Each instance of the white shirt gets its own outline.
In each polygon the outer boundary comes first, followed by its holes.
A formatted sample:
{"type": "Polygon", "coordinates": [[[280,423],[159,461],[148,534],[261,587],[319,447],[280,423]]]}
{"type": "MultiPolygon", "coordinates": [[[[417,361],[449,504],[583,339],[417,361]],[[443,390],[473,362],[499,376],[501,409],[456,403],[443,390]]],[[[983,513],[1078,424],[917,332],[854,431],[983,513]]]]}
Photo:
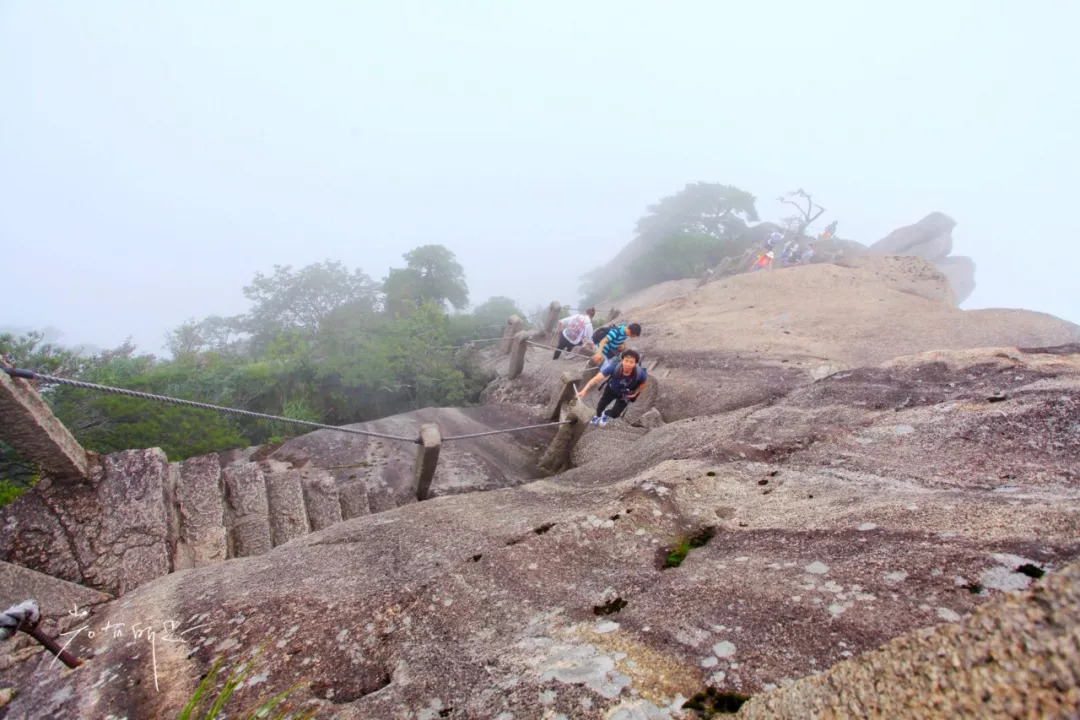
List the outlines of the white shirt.
{"type": "Polygon", "coordinates": [[[562,334],[568,341],[575,345],[583,343],[585,339],[590,339],[594,331],[589,315],[582,314],[578,314],[566,318],[560,321],[561,326],[563,327],[562,334]]]}

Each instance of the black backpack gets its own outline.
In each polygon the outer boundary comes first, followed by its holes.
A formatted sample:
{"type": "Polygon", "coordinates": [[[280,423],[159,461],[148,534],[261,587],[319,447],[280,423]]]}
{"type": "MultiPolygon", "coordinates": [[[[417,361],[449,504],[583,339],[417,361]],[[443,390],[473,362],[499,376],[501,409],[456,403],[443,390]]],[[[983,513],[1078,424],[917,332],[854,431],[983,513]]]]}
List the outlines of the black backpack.
{"type": "Polygon", "coordinates": [[[598,345],[603,339],[616,325],[613,324],[603,326],[596,330],[594,332],[591,338],[593,345],[598,345]]]}

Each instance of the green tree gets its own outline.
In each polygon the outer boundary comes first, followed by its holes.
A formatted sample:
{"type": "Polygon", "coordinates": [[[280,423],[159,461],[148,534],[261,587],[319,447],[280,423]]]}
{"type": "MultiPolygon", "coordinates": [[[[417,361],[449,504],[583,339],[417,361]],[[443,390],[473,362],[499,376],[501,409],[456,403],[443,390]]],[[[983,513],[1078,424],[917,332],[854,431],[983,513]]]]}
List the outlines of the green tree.
{"type": "Polygon", "coordinates": [[[458,345],[467,341],[500,336],[507,320],[511,315],[518,315],[528,325],[527,317],[513,299],[503,296],[495,296],[475,307],[471,313],[450,315],[449,320],[449,336],[451,345],[458,345]]]}
{"type": "Polygon", "coordinates": [[[245,332],[245,318],[241,316],[226,317],[215,315],[211,315],[201,321],[188,320],[173,330],[166,333],[166,345],[174,358],[187,355],[196,356],[204,352],[239,353],[243,345],[243,336],[245,332]]]}
{"type": "Polygon", "coordinates": [[[244,294],[253,304],[244,324],[260,344],[283,330],[297,330],[309,338],[315,335],[321,322],[334,310],[346,304],[364,304],[374,313],[378,286],[360,269],[349,272],[342,263],[328,260],[293,271],[291,266],[275,266],[272,276],[257,273],[251,283],[243,289],[244,294]]]}
{"type": "Polygon", "coordinates": [[[427,301],[445,309],[447,304],[458,310],[465,308],[468,304],[468,290],[463,269],[453,252],[441,245],[425,245],[414,249],[403,256],[406,261],[406,268],[392,268],[383,282],[384,301],[388,314],[395,316],[405,316],[427,301]]]}
{"type": "Polygon", "coordinates": [[[725,256],[732,242],[719,239],[711,236],[684,234],[671,237],[652,247],[649,251],[630,262],[626,270],[626,276],[629,284],[635,288],[646,287],[662,282],[700,276],[705,270],[718,264],[725,256]]]}
{"type": "Polygon", "coordinates": [[[591,305],[635,291],[655,282],[651,277],[678,274],[674,268],[680,265],[694,264],[701,255],[703,246],[700,241],[690,240],[673,249],[678,252],[686,252],[689,256],[669,261],[658,248],[681,237],[709,238],[726,243],[737,241],[747,227],[746,223],[759,220],[754,195],[731,185],[698,182],[688,184],[681,190],[647,207],[648,213],[637,222],[635,239],[609,263],[582,276],[582,305],[591,305]],[[642,272],[645,263],[659,260],[667,270],[661,272],[642,272]]]}
{"type": "Polygon", "coordinates": [[[729,238],[745,229],[746,223],[759,220],[755,205],[756,199],[752,194],[730,185],[698,182],[687,184],[684,189],[648,207],[648,213],[637,222],[636,236],[645,248],[675,236],[687,234],[709,236],[719,239],[729,238]]]}

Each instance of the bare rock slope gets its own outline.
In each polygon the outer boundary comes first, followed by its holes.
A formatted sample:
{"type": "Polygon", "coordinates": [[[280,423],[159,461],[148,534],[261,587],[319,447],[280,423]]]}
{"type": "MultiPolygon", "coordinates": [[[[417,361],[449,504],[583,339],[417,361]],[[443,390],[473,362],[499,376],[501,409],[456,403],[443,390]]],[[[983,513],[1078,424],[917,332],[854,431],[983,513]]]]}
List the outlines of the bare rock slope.
{"type": "Polygon", "coordinates": [[[745,713],[798,715],[799,705],[869,715],[967,707],[971,694],[950,690],[940,706],[926,705],[918,670],[938,668],[975,693],[986,685],[961,670],[969,666],[1023,701],[1018,712],[1076,713],[1078,650],[1074,629],[1053,624],[1076,613],[1075,569],[1053,578],[1079,557],[1080,345],[1034,352],[1005,348],[932,352],[849,369],[806,384],[774,402],[675,421],[638,436],[613,455],[602,440],[615,427],[588,430],[577,452],[578,467],[555,478],[492,492],[449,496],[344,521],[256,556],[179,572],[143,585],[91,616],[89,627],[155,623],[169,632],[152,657],[145,637],[79,634],[71,647],[90,661],[75,671],[60,670],[38,655],[35,686],[21,690],[9,707],[14,716],[167,716],[181,706],[215,656],[238,660],[263,645],[256,683],[241,690],[239,705],[285,689],[302,677],[310,681],[293,696],[327,718],[499,717],[688,718],[727,692],[754,696],[745,713]],[[1050,577],[1029,603],[1018,595],[1045,573],[1050,577]],[[845,706],[838,706],[831,683],[843,684],[845,706]],[[1066,607],[1046,610],[1038,598],[1052,597],[1066,607]],[[829,676],[797,682],[847,660],[829,676]],[[932,635],[910,631],[946,623],[932,635]],[[996,638],[987,622],[1009,630],[996,638]],[[1042,663],[1054,674],[1031,673],[1042,663]]]}
{"type": "MultiPolygon", "coordinates": [[[[416,502],[414,475],[415,443],[323,430],[288,441],[284,445],[209,454],[170,464],[161,449],[134,450],[106,456],[85,483],[60,483],[47,480],[0,511],[0,559],[119,596],[155,578],[173,572],[261,554],[294,539],[348,519],[416,502]]],[[[555,431],[549,428],[446,442],[430,488],[434,496],[513,486],[542,476],[536,462],[555,431]]],[[[535,424],[540,420],[538,408],[505,405],[469,408],[430,408],[347,427],[406,438],[415,438],[422,423],[438,423],[447,437],[535,424]]]]}
{"type": "MultiPolygon", "coordinates": [[[[642,351],[651,376],[664,385],[656,406],[667,421],[751,406],[783,395],[824,376],[846,369],[876,365],[894,357],[934,350],[1008,346],[1041,347],[1080,342],[1079,326],[1046,314],[1021,310],[960,310],[954,305],[948,279],[929,262],[915,257],[870,256],[853,259],[848,266],[820,264],[729,277],[651,305],[624,304],[620,322],[640,322],[644,335],[630,345],[642,351]]],[[[530,348],[524,375],[514,380],[500,380],[486,392],[489,399],[510,402],[546,403],[561,372],[584,367],[584,359],[552,361],[549,352],[530,348]]],[[[492,368],[505,371],[506,358],[492,358],[492,368]]]]}
{"type": "MultiPolygon", "coordinates": [[[[25,642],[5,648],[0,681],[19,690],[5,709],[10,717],[164,717],[176,715],[216,657],[236,663],[265,648],[235,702],[241,707],[302,682],[292,701],[331,718],[686,718],[752,694],[745,715],[954,715],[981,701],[1018,715],[1074,716],[1077,708],[1076,565],[1080,552],[1080,329],[1057,318],[1018,310],[960,311],[948,280],[925,259],[882,256],[726,278],[680,295],[665,287],[623,317],[646,326],[639,342],[654,382],[626,420],[587,430],[572,452],[573,470],[539,480],[534,458],[552,430],[446,444],[432,500],[414,503],[409,478],[415,446],[322,431],[273,447],[168,463],[159,450],[131,451],[107,457],[86,486],[44,485],[3,511],[0,547],[6,560],[120,597],[78,593],[15,570],[0,576],[77,607],[45,610],[86,663],[69,671],[25,642]]],[[[564,370],[581,368],[584,358],[553,361],[548,350],[530,347],[522,376],[494,381],[481,408],[424,410],[362,426],[382,433],[412,437],[420,423],[438,422],[449,436],[536,422],[564,370]]],[[[508,360],[492,349],[481,356],[500,371],[508,360]]]]}

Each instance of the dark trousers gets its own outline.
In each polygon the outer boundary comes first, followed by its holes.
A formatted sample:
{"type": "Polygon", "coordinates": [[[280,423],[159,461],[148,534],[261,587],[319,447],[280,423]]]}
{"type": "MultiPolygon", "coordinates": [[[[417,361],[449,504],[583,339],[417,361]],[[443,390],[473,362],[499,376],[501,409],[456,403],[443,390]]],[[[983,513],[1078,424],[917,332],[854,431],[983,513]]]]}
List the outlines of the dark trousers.
{"type": "Polygon", "coordinates": [[[577,346],[569,341],[562,332],[558,332],[558,341],[556,349],[554,352],[553,359],[558,360],[563,350],[567,350],[568,351],[577,346]]]}
{"type": "Polygon", "coordinates": [[[627,406],[627,400],[613,392],[609,386],[606,386],[599,400],[596,410],[596,415],[600,416],[605,414],[605,410],[614,400],[614,404],[611,409],[606,415],[612,419],[618,418],[623,413],[627,406]]]}

